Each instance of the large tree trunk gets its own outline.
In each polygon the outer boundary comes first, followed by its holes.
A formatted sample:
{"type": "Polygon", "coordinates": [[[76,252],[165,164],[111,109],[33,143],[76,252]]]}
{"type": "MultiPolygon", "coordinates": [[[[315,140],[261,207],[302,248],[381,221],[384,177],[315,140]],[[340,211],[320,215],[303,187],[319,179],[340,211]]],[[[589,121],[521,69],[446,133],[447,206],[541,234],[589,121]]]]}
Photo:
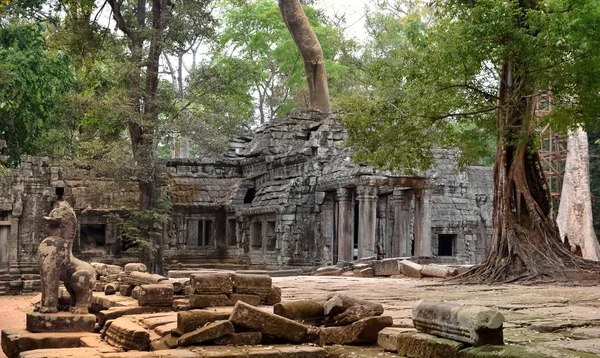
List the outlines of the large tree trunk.
{"type": "Polygon", "coordinates": [[[304,64],[308,85],[310,104],[311,108],[327,112],[331,111],[324,58],[322,48],[298,0],[279,0],[279,5],[282,16],[290,32],[304,59],[304,64]]]}
{"type": "Polygon", "coordinates": [[[460,280],[473,283],[541,282],[598,280],[598,263],[573,255],[562,243],[557,226],[552,216],[551,197],[535,144],[536,126],[533,104],[533,97],[527,94],[534,93],[535,85],[527,81],[523,65],[508,61],[504,64],[500,81],[498,127],[498,142],[494,170],[494,196],[492,245],[486,261],[457,278],[460,280]]]}
{"type": "Polygon", "coordinates": [[[586,259],[598,261],[600,256],[599,247],[593,225],[593,219],[591,201],[588,141],[587,134],[581,127],[569,134],[567,156],[561,197],[557,219],[557,223],[564,243],[571,252],[586,259]]]}

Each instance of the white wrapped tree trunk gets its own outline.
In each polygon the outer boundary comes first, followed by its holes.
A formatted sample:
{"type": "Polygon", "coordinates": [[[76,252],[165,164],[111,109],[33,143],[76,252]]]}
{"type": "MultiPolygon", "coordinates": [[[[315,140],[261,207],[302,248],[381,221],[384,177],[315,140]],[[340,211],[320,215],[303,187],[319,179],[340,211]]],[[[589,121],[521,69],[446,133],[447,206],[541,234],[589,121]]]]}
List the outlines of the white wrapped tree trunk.
{"type": "Polygon", "coordinates": [[[565,168],[565,172],[557,220],[561,237],[569,246],[572,252],[590,260],[598,260],[600,255],[598,242],[594,231],[591,201],[588,141],[586,132],[579,128],[575,131],[570,133],[568,141],[568,150],[565,168]]]}

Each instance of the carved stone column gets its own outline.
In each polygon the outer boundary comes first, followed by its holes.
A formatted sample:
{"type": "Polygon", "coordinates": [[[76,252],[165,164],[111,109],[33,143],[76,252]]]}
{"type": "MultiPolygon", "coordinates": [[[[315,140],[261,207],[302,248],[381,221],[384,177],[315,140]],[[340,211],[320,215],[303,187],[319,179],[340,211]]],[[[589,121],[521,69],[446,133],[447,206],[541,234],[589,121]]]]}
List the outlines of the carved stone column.
{"type": "Polygon", "coordinates": [[[329,246],[329,250],[325,254],[329,257],[325,257],[326,260],[330,260],[330,264],[334,264],[334,235],[334,204],[333,199],[331,194],[326,194],[323,202],[321,206],[322,212],[321,232],[323,245],[329,246]]]}
{"type": "Polygon", "coordinates": [[[409,237],[410,233],[409,227],[410,223],[410,199],[407,190],[395,190],[394,193],[395,201],[394,216],[394,239],[392,247],[392,253],[393,257],[400,257],[411,256],[411,241],[409,237]]]}
{"type": "Polygon", "coordinates": [[[432,189],[421,189],[416,191],[415,200],[415,249],[414,256],[432,256],[431,237],[431,203],[432,189]]]}
{"type": "Polygon", "coordinates": [[[338,247],[338,261],[345,261],[349,262],[353,260],[353,239],[352,224],[353,216],[352,203],[349,190],[345,188],[338,188],[336,194],[336,198],[338,202],[338,225],[337,229],[338,247]]]}
{"type": "Polygon", "coordinates": [[[359,212],[358,253],[358,258],[368,257],[376,254],[375,243],[376,245],[376,220],[377,198],[377,188],[372,186],[359,186],[358,189],[359,212]]]}

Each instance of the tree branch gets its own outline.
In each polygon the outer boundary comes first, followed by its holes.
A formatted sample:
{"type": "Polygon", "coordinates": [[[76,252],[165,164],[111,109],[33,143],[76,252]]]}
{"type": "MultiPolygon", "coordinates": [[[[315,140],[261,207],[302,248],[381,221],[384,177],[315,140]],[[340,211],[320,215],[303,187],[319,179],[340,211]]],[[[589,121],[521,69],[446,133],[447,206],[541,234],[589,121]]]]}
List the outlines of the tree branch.
{"type": "Polygon", "coordinates": [[[449,113],[444,115],[438,116],[425,116],[425,118],[428,118],[437,121],[437,120],[441,120],[447,118],[462,117],[466,117],[489,112],[494,111],[500,108],[499,106],[492,106],[494,107],[489,107],[481,110],[469,112],[457,113],[449,113]]]}

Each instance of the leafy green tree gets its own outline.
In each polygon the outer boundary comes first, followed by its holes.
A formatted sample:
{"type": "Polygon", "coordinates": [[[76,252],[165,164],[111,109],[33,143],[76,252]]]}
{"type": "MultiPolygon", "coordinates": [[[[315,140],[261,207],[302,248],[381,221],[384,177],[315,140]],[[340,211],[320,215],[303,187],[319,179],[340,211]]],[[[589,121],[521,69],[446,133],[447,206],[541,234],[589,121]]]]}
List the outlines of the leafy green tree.
{"type": "MultiPolygon", "coordinates": [[[[222,31],[219,35],[219,45],[215,51],[214,62],[222,62],[229,58],[235,58],[247,62],[249,67],[255,68],[252,89],[257,99],[256,107],[260,124],[271,120],[295,107],[308,107],[309,103],[302,57],[282,19],[279,7],[275,0],[256,0],[242,3],[236,2],[228,2],[222,7],[223,15],[222,31]]],[[[329,79],[341,78],[348,68],[338,61],[343,48],[350,46],[350,42],[343,39],[341,29],[322,24],[319,20],[320,15],[314,8],[303,6],[307,17],[322,46],[329,79]]],[[[337,94],[336,89],[330,87],[331,96],[337,94]]]]}
{"type": "Polygon", "coordinates": [[[59,112],[66,104],[68,100],[67,95],[74,85],[75,77],[69,58],[63,53],[49,51],[44,41],[43,30],[39,25],[22,23],[0,24],[0,137],[7,141],[7,151],[13,163],[17,163],[21,154],[31,154],[52,153],[54,147],[63,145],[66,138],[62,135],[49,135],[49,131],[61,132],[63,130],[70,132],[68,124],[61,120],[59,112]]]}
{"type": "Polygon", "coordinates": [[[551,94],[553,110],[544,120],[556,130],[588,125],[597,120],[599,114],[600,70],[600,2],[578,0],[518,1],[483,0],[479,1],[442,0],[434,2],[426,24],[419,13],[396,19],[399,29],[395,47],[388,48],[381,58],[375,58],[366,65],[369,81],[362,92],[347,101],[351,113],[346,122],[359,158],[371,160],[374,165],[395,169],[420,170],[434,165],[432,150],[435,146],[457,146],[462,150],[463,160],[473,156],[474,144],[489,130],[496,134],[497,148],[494,163],[494,189],[493,242],[487,260],[464,275],[463,279],[470,282],[563,281],[585,277],[583,270],[599,270],[599,264],[575,257],[562,244],[554,218],[549,193],[538,154],[539,141],[536,129],[539,125],[535,112],[538,95],[551,94]]]}

